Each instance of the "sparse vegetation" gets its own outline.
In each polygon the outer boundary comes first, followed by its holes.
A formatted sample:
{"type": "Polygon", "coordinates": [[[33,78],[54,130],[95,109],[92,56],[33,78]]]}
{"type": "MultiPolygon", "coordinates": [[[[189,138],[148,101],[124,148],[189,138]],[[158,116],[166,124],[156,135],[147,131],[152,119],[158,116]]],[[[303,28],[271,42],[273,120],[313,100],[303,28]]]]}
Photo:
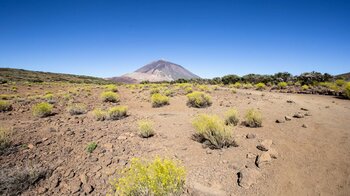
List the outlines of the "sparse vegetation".
{"type": "Polygon", "coordinates": [[[302,90],[308,90],[309,88],[309,86],[307,85],[303,85],[302,88],[302,90]]]}
{"type": "Polygon", "coordinates": [[[350,82],[348,82],[345,87],[344,92],[345,96],[350,99],[350,82]]]}
{"type": "Polygon", "coordinates": [[[267,86],[263,83],[261,82],[255,85],[255,86],[257,90],[264,90],[266,87],[267,86]]]}
{"type": "Polygon", "coordinates": [[[4,128],[0,127],[0,153],[10,145],[10,134],[9,130],[4,128]]]}
{"type": "Polygon", "coordinates": [[[260,112],[254,109],[249,109],[251,110],[248,110],[245,116],[245,120],[244,124],[249,127],[261,127],[262,125],[262,116],[260,112]]]}
{"type": "Polygon", "coordinates": [[[210,106],[212,104],[210,96],[202,92],[198,92],[196,91],[187,95],[188,101],[187,103],[189,106],[198,108],[210,106]]]}
{"type": "Polygon", "coordinates": [[[46,117],[51,115],[52,113],[53,106],[51,104],[44,102],[40,102],[42,103],[39,103],[33,106],[32,111],[33,111],[33,115],[37,117],[46,117]]]}
{"type": "Polygon", "coordinates": [[[44,100],[49,103],[52,104],[56,102],[54,95],[50,92],[49,92],[47,93],[43,96],[43,98],[44,100]]]}
{"type": "Polygon", "coordinates": [[[103,86],[105,87],[106,91],[117,92],[118,92],[118,89],[116,85],[111,84],[103,86]]]}
{"type": "Polygon", "coordinates": [[[108,111],[108,118],[112,120],[118,120],[127,116],[127,112],[128,108],[127,106],[117,106],[110,108],[108,111]]]}
{"type": "Polygon", "coordinates": [[[88,144],[86,149],[88,153],[92,153],[97,147],[97,144],[94,142],[92,142],[88,144]]]}
{"type": "Polygon", "coordinates": [[[78,104],[74,104],[68,107],[67,109],[71,116],[72,115],[76,115],[85,114],[87,111],[86,105],[85,105],[81,103],[76,103],[78,104]]]}
{"type": "Polygon", "coordinates": [[[181,195],[183,192],[185,181],[185,171],[184,167],[180,166],[174,161],[169,159],[165,159],[157,158],[150,162],[141,161],[140,159],[132,158],[130,168],[124,169],[121,173],[121,177],[115,181],[114,186],[116,191],[115,194],[118,195],[151,195],[155,196],[172,195],[181,195]]]}
{"type": "Polygon", "coordinates": [[[284,89],[288,86],[287,82],[279,82],[278,85],[279,89],[284,89]]]}
{"type": "Polygon", "coordinates": [[[10,110],[12,110],[12,106],[10,102],[8,101],[0,100],[0,112],[12,111],[10,110]]]}
{"type": "Polygon", "coordinates": [[[107,112],[100,109],[96,109],[92,111],[92,113],[94,117],[97,121],[101,121],[106,120],[108,116],[107,112]]]}
{"type": "Polygon", "coordinates": [[[159,94],[160,93],[156,93],[152,95],[151,98],[152,106],[155,107],[160,107],[166,105],[170,104],[169,103],[169,98],[167,96],[159,94]]]}
{"type": "Polygon", "coordinates": [[[239,122],[238,113],[238,111],[234,109],[232,109],[228,110],[225,114],[225,124],[228,125],[232,125],[236,126],[239,122]]]}
{"type": "Polygon", "coordinates": [[[196,133],[194,134],[194,138],[198,141],[202,143],[204,142],[208,142],[209,147],[214,148],[220,149],[221,148],[231,146],[233,143],[232,133],[231,129],[226,128],[223,121],[217,116],[215,115],[210,115],[202,114],[197,117],[196,117],[192,123],[196,130],[196,133]]]}
{"type": "Polygon", "coordinates": [[[101,95],[102,100],[105,102],[112,102],[114,103],[119,102],[120,99],[119,98],[118,94],[110,91],[106,91],[108,92],[103,92],[101,95]]]}
{"type": "Polygon", "coordinates": [[[150,93],[151,95],[160,93],[160,89],[158,88],[152,88],[150,91],[150,93]]]}
{"type": "Polygon", "coordinates": [[[154,135],[153,122],[148,120],[142,120],[138,122],[139,135],[144,138],[146,138],[150,137],[154,135]]]}
{"type": "Polygon", "coordinates": [[[192,87],[186,87],[184,90],[186,95],[187,94],[194,92],[193,91],[192,87]]]}

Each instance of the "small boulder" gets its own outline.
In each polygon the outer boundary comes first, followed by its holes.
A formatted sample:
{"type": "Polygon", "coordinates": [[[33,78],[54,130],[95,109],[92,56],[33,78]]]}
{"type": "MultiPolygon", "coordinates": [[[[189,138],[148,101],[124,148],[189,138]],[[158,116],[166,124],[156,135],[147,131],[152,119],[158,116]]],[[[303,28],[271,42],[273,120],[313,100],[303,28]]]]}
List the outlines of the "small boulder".
{"type": "Polygon", "coordinates": [[[247,139],[252,139],[256,138],[256,134],[252,133],[248,133],[246,136],[247,139]]]}
{"type": "Polygon", "coordinates": [[[272,140],[268,139],[267,140],[263,140],[258,146],[257,144],[257,148],[262,151],[267,151],[271,148],[272,142],[272,140]]]}
{"type": "Polygon", "coordinates": [[[285,120],[287,121],[291,121],[293,119],[289,116],[285,116],[285,120]]]}
{"type": "Polygon", "coordinates": [[[257,155],[253,153],[249,152],[248,154],[247,152],[246,158],[251,159],[257,158],[256,157],[257,155]]]}
{"type": "Polygon", "coordinates": [[[274,122],[279,123],[285,123],[285,120],[281,119],[278,119],[274,122]]]}
{"type": "Polygon", "coordinates": [[[117,138],[119,140],[126,140],[127,138],[128,137],[122,135],[117,138]]]}
{"type": "Polygon", "coordinates": [[[308,109],[304,108],[299,108],[304,111],[310,111],[308,109]]]}
{"type": "Polygon", "coordinates": [[[303,128],[307,128],[308,126],[305,124],[302,125],[303,128]]]}
{"type": "Polygon", "coordinates": [[[239,186],[240,186],[245,189],[249,189],[252,185],[257,183],[258,180],[261,176],[261,174],[257,169],[253,168],[243,168],[238,174],[238,182],[239,186]]]}
{"type": "Polygon", "coordinates": [[[260,168],[264,165],[269,164],[271,162],[271,158],[270,153],[266,152],[264,152],[258,156],[256,160],[256,165],[260,168]]]}
{"type": "Polygon", "coordinates": [[[295,118],[304,118],[304,114],[300,113],[297,113],[292,116],[295,118]]]}
{"type": "Polygon", "coordinates": [[[274,148],[270,148],[267,152],[269,153],[271,158],[276,159],[277,159],[278,155],[278,153],[274,148]]]}

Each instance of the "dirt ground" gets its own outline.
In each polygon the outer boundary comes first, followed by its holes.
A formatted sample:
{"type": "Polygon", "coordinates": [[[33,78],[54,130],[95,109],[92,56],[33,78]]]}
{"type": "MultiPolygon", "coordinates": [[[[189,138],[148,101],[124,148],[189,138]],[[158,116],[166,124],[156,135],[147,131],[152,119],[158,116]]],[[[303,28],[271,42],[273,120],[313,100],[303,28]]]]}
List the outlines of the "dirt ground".
{"type": "MultiPolygon", "coordinates": [[[[119,87],[121,102],[117,104],[101,102],[100,95],[103,89],[95,86],[90,92],[80,92],[73,97],[75,102],[85,103],[90,111],[96,108],[106,108],[116,105],[128,105],[128,118],[112,121],[96,121],[89,113],[72,117],[66,110],[68,102],[61,98],[54,104],[55,115],[44,118],[33,117],[31,107],[39,100],[24,100],[13,103],[13,111],[0,113],[0,126],[12,129],[12,145],[4,154],[0,155],[1,178],[11,177],[14,172],[28,170],[33,171],[42,170],[46,173],[43,178],[23,192],[22,195],[106,195],[111,188],[110,182],[117,174],[116,170],[127,166],[131,158],[138,157],[149,159],[158,156],[181,160],[187,172],[186,189],[185,195],[350,195],[350,101],[336,98],[331,96],[289,94],[248,90],[238,90],[235,95],[227,88],[221,88],[210,93],[213,103],[210,107],[200,109],[187,107],[186,103],[187,99],[185,95],[176,95],[170,98],[170,105],[158,108],[152,108],[149,98],[149,91],[132,90],[124,87],[119,87]],[[251,128],[240,125],[233,128],[239,146],[220,150],[210,150],[190,138],[195,131],[191,123],[192,119],[200,113],[216,114],[222,117],[231,106],[239,111],[241,121],[247,109],[254,108],[260,110],[263,116],[263,126],[259,128],[251,128]],[[259,169],[255,164],[256,155],[263,153],[256,147],[260,142],[267,139],[273,140],[272,146],[278,153],[278,157],[259,169]],[[251,187],[247,189],[238,186],[238,173],[246,167],[256,169],[262,174],[251,187]],[[136,122],[141,119],[150,119],[155,122],[156,136],[146,139],[138,137],[136,122]],[[303,118],[294,118],[283,123],[275,123],[276,119],[282,119],[286,116],[292,116],[298,112],[311,114],[303,118]],[[92,154],[86,153],[86,145],[91,142],[95,142],[99,145],[92,154]],[[246,139],[248,133],[256,134],[256,138],[246,139]]],[[[43,94],[46,90],[55,93],[65,92],[68,87],[52,86],[31,86],[18,86],[18,94],[23,96],[29,93],[43,94]]],[[[0,94],[10,94],[2,88],[0,94]]]]}

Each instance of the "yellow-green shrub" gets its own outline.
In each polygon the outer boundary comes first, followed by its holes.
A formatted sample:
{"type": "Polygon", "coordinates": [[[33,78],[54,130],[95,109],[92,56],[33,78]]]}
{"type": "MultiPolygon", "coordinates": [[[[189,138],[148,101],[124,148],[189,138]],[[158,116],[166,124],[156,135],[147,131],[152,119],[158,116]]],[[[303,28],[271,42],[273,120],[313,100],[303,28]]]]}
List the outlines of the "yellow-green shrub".
{"type": "Polygon", "coordinates": [[[153,122],[148,120],[142,120],[138,122],[139,135],[144,138],[146,138],[150,137],[154,135],[153,124],[153,122]]]}
{"type": "Polygon", "coordinates": [[[208,92],[209,92],[209,87],[205,85],[199,85],[198,88],[199,91],[208,92]]]}
{"type": "Polygon", "coordinates": [[[108,118],[112,120],[117,120],[123,118],[127,116],[127,112],[128,108],[127,106],[117,106],[110,108],[108,111],[108,118]]]}
{"type": "Polygon", "coordinates": [[[12,106],[10,102],[8,101],[0,100],[0,112],[11,111],[12,110],[12,106]]]}
{"type": "Polygon", "coordinates": [[[165,90],[164,93],[165,96],[173,96],[174,92],[173,91],[168,89],[169,90],[165,90]]]}
{"type": "Polygon", "coordinates": [[[255,85],[255,86],[257,90],[262,90],[266,88],[266,85],[263,83],[261,82],[255,85]]]}
{"type": "Polygon", "coordinates": [[[198,92],[196,91],[187,95],[188,100],[187,103],[189,106],[198,108],[210,106],[212,104],[210,96],[202,92],[198,92]]]}
{"type": "Polygon", "coordinates": [[[0,94],[0,100],[9,100],[15,97],[14,95],[2,94],[0,94]]]}
{"type": "Polygon", "coordinates": [[[56,102],[55,99],[54,95],[52,93],[48,93],[44,95],[43,98],[43,99],[49,103],[55,103],[56,102]]]}
{"type": "Polygon", "coordinates": [[[193,91],[192,87],[188,86],[189,87],[184,88],[185,94],[188,94],[193,92],[193,91]]]}
{"type": "Polygon", "coordinates": [[[169,98],[167,96],[159,94],[160,93],[156,93],[152,95],[151,98],[152,106],[155,107],[160,107],[164,105],[168,105],[169,103],[169,98]]]}
{"type": "Polygon", "coordinates": [[[253,86],[251,83],[246,83],[245,85],[244,83],[242,87],[245,89],[249,89],[254,87],[253,86]]]}
{"type": "Polygon", "coordinates": [[[100,109],[94,109],[92,112],[92,113],[94,117],[97,121],[101,121],[106,120],[108,115],[107,112],[100,109]]]}
{"type": "Polygon", "coordinates": [[[223,120],[221,120],[218,116],[214,115],[210,115],[202,114],[198,116],[197,116],[192,123],[196,130],[196,133],[194,134],[194,138],[200,142],[210,142],[209,147],[213,148],[217,148],[217,149],[230,146],[233,144],[232,131],[232,129],[226,128],[223,120]]]}
{"type": "Polygon", "coordinates": [[[119,97],[118,94],[110,91],[106,91],[108,92],[103,92],[101,95],[102,100],[105,102],[113,102],[115,103],[119,101],[119,97]]]}
{"type": "Polygon", "coordinates": [[[335,81],[336,85],[341,87],[342,86],[347,83],[344,81],[346,80],[339,79],[335,81]]]}
{"type": "Polygon", "coordinates": [[[10,134],[9,130],[4,128],[0,127],[0,152],[6,148],[10,145],[10,134]]]}
{"type": "Polygon", "coordinates": [[[33,115],[39,117],[45,117],[51,115],[52,113],[53,106],[51,104],[44,102],[40,102],[42,103],[39,103],[33,106],[32,111],[33,111],[33,115]]]}
{"type": "Polygon", "coordinates": [[[239,82],[235,82],[237,83],[233,84],[233,87],[236,88],[241,88],[242,86],[243,85],[239,82]]]}
{"type": "Polygon", "coordinates": [[[260,112],[256,110],[252,109],[251,109],[249,110],[248,110],[245,116],[245,122],[244,122],[246,126],[251,127],[261,127],[262,125],[262,116],[260,112]]]}
{"type": "Polygon", "coordinates": [[[116,85],[110,84],[111,85],[106,85],[103,87],[107,90],[106,91],[118,92],[118,89],[116,85]]]}
{"type": "Polygon", "coordinates": [[[285,89],[286,88],[288,84],[285,82],[280,82],[279,81],[278,86],[280,89],[285,89]]]}
{"type": "Polygon", "coordinates": [[[348,82],[345,87],[344,92],[345,96],[350,99],[350,82],[348,82]]]}
{"type": "Polygon", "coordinates": [[[238,115],[238,111],[234,109],[232,109],[228,110],[225,114],[225,124],[228,125],[232,125],[236,126],[238,124],[239,120],[238,115]]]}
{"type": "Polygon", "coordinates": [[[74,104],[70,106],[67,108],[68,112],[72,115],[76,115],[85,114],[87,111],[86,105],[85,105],[81,103],[76,103],[78,104],[74,104]]]}
{"type": "Polygon", "coordinates": [[[150,195],[154,196],[173,195],[179,195],[183,193],[185,181],[185,169],[174,161],[173,160],[157,158],[150,162],[141,161],[140,159],[132,158],[130,168],[125,169],[121,172],[121,176],[114,184],[116,191],[115,195],[131,195],[129,196],[138,195],[150,195]]]}
{"type": "Polygon", "coordinates": [[[150,91],[151,96],[152,95],[155,94],[160,93],[160,89],[158,88],[152,88],[150,91]]]}
{"type": "Polygon", "coordinates": [[[303,85],[302,88],[302,90],[308,90],[309,88],[309,86],[307,85],[303,85]]]}

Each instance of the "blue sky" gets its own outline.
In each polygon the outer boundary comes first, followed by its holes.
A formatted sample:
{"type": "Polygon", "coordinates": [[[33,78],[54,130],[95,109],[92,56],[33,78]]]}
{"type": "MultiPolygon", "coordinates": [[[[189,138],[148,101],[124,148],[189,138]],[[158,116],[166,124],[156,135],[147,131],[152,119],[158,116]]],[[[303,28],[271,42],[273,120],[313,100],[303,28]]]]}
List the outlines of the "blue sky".
{"type": "Polygon", "coordinates": [[[231,74],[243,75],[249,73],[270,74],[282,71],[287,71],[296,74],[312,70],[334,74],[350,72],[350,1],[335,0],[319,1],[307,0],[302,1],[296,0],[254,0],[229,1],[219,0],[206,1],[184,0],[123,0],[117,1],[95,0],[0,0],[0,67],[9,67],[43,71],[89,75],[101,77],[115,76],[134,71],[141,66],[158,59],[164,59],[182,65],[199,76],[209,78],[231,74]]]}

